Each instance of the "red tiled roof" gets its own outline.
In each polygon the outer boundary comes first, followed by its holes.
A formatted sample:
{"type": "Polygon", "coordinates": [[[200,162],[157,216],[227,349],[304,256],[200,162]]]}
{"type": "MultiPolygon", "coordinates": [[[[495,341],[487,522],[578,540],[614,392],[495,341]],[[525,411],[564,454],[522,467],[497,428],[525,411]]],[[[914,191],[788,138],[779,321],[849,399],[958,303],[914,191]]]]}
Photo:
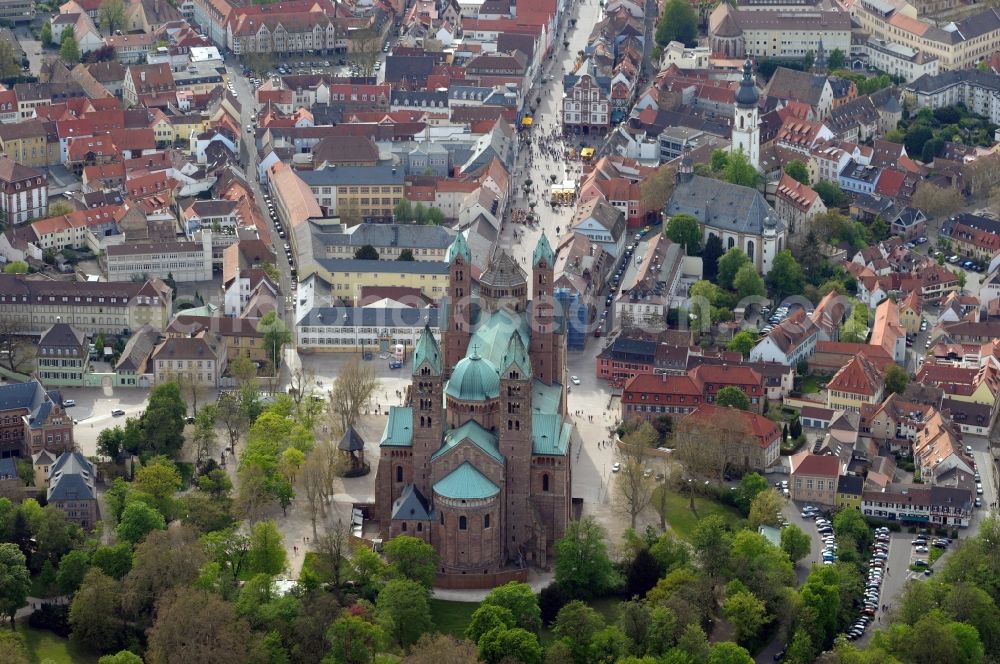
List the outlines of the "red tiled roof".
{"type": "Polygon", "coordinates": [[[766,448],[780,437],[780,431],[775,422],[764,416],[730,407],[723,407],[706,404],[702,404],[684,418],[696,421],[718,424],[724,426],[732,423],[741,422],[752,432],[762,448],[766,448]]]}
{"type": "Polygon", "coordinates": [[[840,475],[840,461],[837,456],[829,455],[822,455],[808,454],[802,458],[794,469],[793,474],[799,474],[815,476],[836,477],[840,475]]]}

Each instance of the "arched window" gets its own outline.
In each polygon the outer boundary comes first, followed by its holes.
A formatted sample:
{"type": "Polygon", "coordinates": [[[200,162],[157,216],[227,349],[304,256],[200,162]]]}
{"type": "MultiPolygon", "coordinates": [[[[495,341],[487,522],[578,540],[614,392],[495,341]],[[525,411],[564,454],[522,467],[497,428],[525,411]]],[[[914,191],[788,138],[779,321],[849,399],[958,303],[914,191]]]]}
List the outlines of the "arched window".
{"type": "Polygon", "coordinates": [[[398,482],[402,482],[403,480],[403,469],[401,465],[396,467],[396,481],[398,482]]]}
{"type": "Polygon", "coordinates": [[[490,528],[490,514],[485,514],[484,517],[484,529],[486,529],[490,528]]]}
{"type": "Polygon", "coordinates": [[[459,519],[459,530],[467,530],[467,517],[465,516],[460,516],[459,519]]]}
{"type": "Polygon", "coordinates": [[[740,115],[740,129],[744,129],[744,116],[742,115],[740,115]]]}
{"type": "Polygon", "coordinates": [[[403,522],[401,527],[401,531],[403,532],[407,532],[407,523],[405,522],[403,522]]]}
{"type": "Polygon", "coordinates": [[[730,237],[727,241],[727,249],[731,249],[735,246],[735,242],[734,238],[730,237]]]}
{"type": "Polygon", "coordinates": [[[422,522],[418,522],[417,525],[417,530],[418,532],[422,532],[422,522]]]}
{"type": "Polygon", "coordinates": [[[549,476],[546,472],[542,477],[542,489],[544,493],[550,491],[549,476]]]}
{"type": "Polygon", "coordinates": [[[747,254],[748,258],[752,261],[754,260],[755,248],[755,244],[753,240],[748,240],[747,245],[747,254]]]}

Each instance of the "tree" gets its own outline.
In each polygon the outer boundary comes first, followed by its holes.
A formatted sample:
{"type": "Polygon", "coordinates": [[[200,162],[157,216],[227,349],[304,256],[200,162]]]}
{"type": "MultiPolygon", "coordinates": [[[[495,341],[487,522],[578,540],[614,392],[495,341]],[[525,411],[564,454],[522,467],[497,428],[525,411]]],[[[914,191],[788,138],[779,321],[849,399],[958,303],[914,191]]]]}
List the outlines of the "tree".
{"type": "Polygon", "coordinates": [[[746,649],[734,643],[726,641],[722,641],[712,645],[710,655],[707,661],[710,664],[753,664],[754,660],[746,649]]]}
{"type": "Polygon", "coordinates": [[[183,436],[184,420],[187,410],[187,406],[181,394],[180,385],[172,380],[157,384],[150,393],[149,403],[140,421],[142,441],[138,441],[142,451],[174,457],[181,448],[184,440],[183,436]]]}
{"type": "Polygon", "coordinates": [[[26,605],[28,593],[30,586],[30,578],[24,555],[17,545],[12,543],[0,543],[0,614],[10,618],[12,630],[14,626],[14,618],[18,609],[26,605]]]}
{"type": "Polygon", "coordinates": [[[60,561],[56,579],[61,595],[72,595],[80,586],[90,566],[90,554],[83,550],[74,550],[64,555],[60,561]]]}
{"type": "Polygon", "coordinates": [[[708,237],[702,250],[703,278],[709,281],[715,281],[717,277],[719,259],[723,256],[724,251],[721,239],[714,232],[708,237]]]}
{"type": "Polygon", "coordinates": [[[40,32],[40,41],[44,47],[48,47],[52,45],[52,36],[51,25],[48,21],[44,21],[42,25],[40,32]]]}
{"type": "Polygon", "coordinates": [[[248,660],[251,635],[249,625],[235,614],[232,605],[212,593],[193,588],[181,588],[167,594],[158,601],[155,622],[149,632],[149,646],[146,654],[147,664],[180,664],[188,662],[212,662],[216,664],[245,664],[248,660]]]}
{"type": "Polygon", "coordinates": [[[120,580],[126,576],[132,565],[132,546],[127,542],[120,542],[114,545],[97,547],[91,558],[91,565],[113,579],[120,580]]]}
{"type": "Polygon", "coordinates": [[[811,537],[795,524],[790,524],[781,529],[781,548],[788,556],[794,564],[809,554],[811,547],[811,537]]]}
{"type": "Polygon", "coordinates": [[[253,360],[248,357],[240,356],[228,362],[229,374],[235,379],[238,385],[242,385],[257,378],[257,368],[253,360]]]}
{"type": "Polygon", "coordinates": [[[384,631],[398,647],[405,648],[414,643],[424,633],[430,631],[432,624],[427,589],[419,583],[406,579],[393,579],[379,592],[376,604],[376,614],[384,631]]]}
{"type": "Polygon", "coordinates": [[[351,61],[358,66],[360,76],[371,77],[375,75],[375,65],[380,59],[382,44],[382,36],[377,32],[369,28],[353,31],[347,50],[351,61]]]}
{"type": "Polygon", "coordinates": [[[697,40],[698,32],[698,17],[691,5],[683,0],[669,0],[665,5],[655,33],[655,41],[659,46],[664,47],[671,41],[678,41],[688,46],[694,46],[697,40]]]}
{"type": "Polygon", "coordinates": [[[886,369],[884,382],[886,390],[891,393],[901,394],[905,392],[909,380],[909,376],[906,371],[894,363],[890,363],[886,369]]]}
{"type": "Polygon", "coordinates": [[[750,398],[740,388],[732,386],[727,386],[718,391],[716,397],[716,405],[722,407],[730,406],[740,410],[748,411],[751,405],[750,398]]]}
{"type": "Polygon", "coordinates": [[[154,530],[162,530],[167,526],[164,517],[159,511],[140,501],[134,501],[126,505],[116,531],[119,537],[135,545],[154,530]]]}
{"type": "Polygon", "coordinates": [[[777,526],[779,516],[787,500],[771,487],[756,495],[751,504],[748,520],[750,527],[755,530],[761,525],[777,526]]]}
{"type": "Polygon", "coordinates": [[[26,262],[17,260],[18,261],[12,261],[4,267],[4,274],[27,274],[29,266],[26,262]]]}
{"type": "Polygon", "coordinates": [[[785,165],[784,172],[792,178],[802,184],[809,186],[810,182],[809,172],[805,164],[801,160],[795,159],[790,161],[785,165]]]}
{"type": "Polygon", "coordinates": [[[395,575],[417,582],[430,590],[436,577],[436,571],[438,564],[438,555],[435,549],[424,540],[409,536],[401,535],[390,540],[385,544],[384,551],[386,559],[389,563],[395,575]]]}
{"type": "Polygon", "coordinates": [[[841,69],[845,66],[846,56],[842,49],[837,48],[832,51],[828,57],[828,68],[831,70],[841,69]]]}
{"type": "Polygon", "coordinates": [[[768,286],[774,294],[775,299],[780,300],[788,296],[801,294],[805,283],[804,277],[801,268],[789,250],[785,249],[779,252],[772,263],[771,269],[767,274],[766,281],[768,286]]]}
{"type": "Polygon", "coordinates": [[[229,450],[234,450],[242,432],[247,428],[247,419],[244,414],[239,398],[231,392],[226,392],[221,394],[217,403],[217,419],[223,424],[229,439],[229,450]]]}
{"type": "Polygon", "coordinates": [[[663,164],[654,173],[643,180],[640,186],[640,197],[644,209],[658,213],[663,210],[672,193],[675,183],[676,167],[663,164]]]}
{"type": "Polygon", "coordinates": [[[0,363],[9,370],[16,373],[29,373],[34,369],[35,344],[28,334],[29,330],[24,322],[17,320],[12,316],[0,316],[0,363]]]}
{"type": "Polygon", "coordinates": [[[276,375],[280,364],[281,351],[284,345],[291,343],[292,337],[284,321],[278,318],[275,311],[268,311],[260,320],[258,324],[258,331],[262,333],[264,347],[269,354],[273,369],[276,375]]]}
{"type": "Polygon", "coordinates": [[[755,638],[762,627],[769,623],[771,619],[763,602],[747,591],[741,591],[727,597],[723,604],[723,613],[733,625],[736,631],[736,641],[743,643],[750,642],[755,638]]]}
{"type": "Polygon", "coordinates": [[[631,529],[635,529],[637,517],[649,504],[656,484],[647,468],[649,450],[656,446],[660,436],[648,422],[644,422],[640,427],[627,435],[618,449],[621,459],[621,470],[615,479],[614,489],[618,504],[629,517],[631,529]]]}
{"type": "Polygon", "coordinates": [[[750,260],[744,252],[739,247],[733,247],[728,250],[718,261],[717,282],[719,286],[727,290],[732,290],[734,287],[734,280],[740,269],[745,265],[751,265],[750,260]]]}
{"type": "Polygon", "coordinates": [[[720,149],[716,149],[711,153],[710,162],[711,170],[715,173],[721,173],[726,167],[728,163],[729,154],[727,151],[720,149]]]}
{"type": "Polygon", "coordinates": [[[413,212],[411,202],[405,198],[401,198],[396,204],[393,211],[395,221],[398,223],[403,223],[413,221],[413,212]]]}
{"type": "Polygon", "coordinates": [[[581,520],[569,522],[564,535],[555,544],[556,559],[555,568],[555,579],[567,592],[571,597],[578,598],[599,597],[615,586],[617,580],[607,550],[604,531],[590,515],[581,520]]]}
{"type": "Polygon", "coordinates": [[[186,524],[190,525],[204,533],[225,529],[232,525],[235,519],[232,510],[232,501],[227,494],[215,496],[203,491],[195,491],[184,495],[180,503],[180,516],[186,524]]]}
{"type": "Polygon", "coordinates": [[[473,644],[466,640],[458,640],[451,636],[439,634],[424,634],[411,649],[408,655],[402,660],[403,664],[441,664],[445,662],[452,664],[479,664],[477,649],[473,644]]]}
{"type": "Polygon", "coordinates": [[[333,623],[326,632],[327,641],[332,645],[328,658],[335,664],[367,664],[374,661],[375,655],[378,645],[384,637],[380,627],[354,615],[344,614],[333,623]]]}
{"type": "Polygon", "coordinates": [[[510,626],[520,627],[532,632],[537,632],[541,626],[541,615],[538,600],[530,586],[524,583],[511,581],[492,590],[481,602],[481,606],[495,606],[503,608],[510,612],[514,622],[510,626]]]}
{"type": "Polygon", "coordinates": [[[506,629],[496,628],[483,635],[479,643],[479,656],[487,664],[498,664],[509,661],[516,662],[520,664],[542,664],[542,649],[535,634],[519,628],[506,629]]]}
{"type": "Polygon", "coordinates": [[[287,563],[286,552],[281,534],[273,520],[268,520],[255,523],[251,530],[247,555],[247,571],[251,573],[262,573],[272,575],[276,575],[285,570],[287,563]]]}
{"type": "Polygon", "coordinates": [[[61,39],[60,56],[61,60],[68,65],[78,64],[82,56],[72,27],[68,27],[63,31],[61,39]]]}
{"type": "Polygon", "coordinates": [[[753,501],[756,496],[770,487],[766,479],[757,472],[752,472],[743,476],[738,486],[736,487],[735,496],[736,503],[744,514],[749,514],[750,509],[753,501]]]}
{"type": "Polygon", "coordinates": [[[109,36],[115,34],[115,31],[123,27],[125,22],[125,5],[123,0],[103,0],[100,5],[98,11],[98,24],[105,30],[109,36]]]}
{"type": "Polygon", "coordinates": [[[104,574],[96,568],[92,568],[87,573],[71,604],[69,614],[69,623],[72,628],[71,637],[74,643],[92,652],[105,652],[116,649],[122,641],[124,626],[120,616],[121,589],[118,582],[104,574]]]}
{"type": "Polygon", "coordinates": [[[358,358],[353,358],[340,372],[334,382],[332,389],[330,403],[330,411],[333,429],[342,433],[355,424],[362,411],[366,406],[380,384],[372,367],[362,365],[358,358]]]}
{"type": "Polygon", "coordinates": [[[831,210],[841,207],[846,201],[846,196],[836,183],[826,180],[821,180],[812,186],[826,207],[831,210]]]}
{"type": "Polygon", "coordinates": [[[465,637],[477,644],[483,634],[497,627],[507,629],[516,625],[513,614],[507,608],[497,605],[487,604],[481,606],[473,612],[468,626],[465,631],[465,637]]]}
{"type": "Polygon", "coordinates": [[[598,612],[589,606],[578,600],[573,600],[564,606],[558,613],[553,630],[556,636],[569,644],[575,661],[586,662],[590,644],[595,634],[605,626],[604,620],[598,612]]]}
{"type": "Polygon", "coordinates": [[[752,349],[756,346],[758,339],[757,335],[749,330],[742,330],[734,335],[732,339],[727,345],[727,350],[741,353],[744,359],[748,359],[752,349]]]}
{"type": "Polygon", "coordinates": [[[753,297],[764,297],[767,293],[766,287],[763,279],[761,278],[756,269],[752,264],[748,263],[740,267],[733,281],[734,288],[741,299],[753,297]]]}
{"type": "Polygon", "coordinates": [[[412,249],[405,249],[400,252],[400,254],[397,259],[397,261],[411,261],[411,262],[415,260],[412,249]]]}
{"type": "Polygon", "coordinates": [[[154,505],[166,519],[173,515],[173,496],[181,487],[182,482],[180,474],[174,462],[164,456],[158,456],[151,459],[136,472],[132,490],[147,494],[152,497],[154,505]]]}
{"type": "Polygon", "coordinates": [[[964,203],[963,197],[958,189],[952,188],[939,187],[927,181],[922,181],[918,185],[912,199],[912,204],[921,210],[931,218],[941,218],[950,216],[960,209],[964,203]]]}
{"type": "Polygon", "coordinates": [[[700,250],[701,230],[697,219],[691,215],[683,214],[679,214],[672,217],[667,224],[664,232],[669,239],[675,243],[685,247],[687,255],[697,255],[700,250]]]}
{"type": "Polygon", "coordinates": [[[444,223],[445,219],[443,212],[438,207],[430,207],[427,211],[424,221],[425,224],[439,226],[444,223]]]}
{"type": "Polygon", "coordinates": [[[733,152],[728,155],[726,166],[723,172],[723,179],[728,182],[746,187],[755,188],[759,185],[761,178],[760,174],[754,166],[750,163],[748,158],[740,152],[733,152]]]}
{"type": "Polygon", "coordinates": [[[379,260],[380,257],[377,251],[372,245],[367,244],[360,247],[355,251],[354,258],[360,260],[379,260]]]}

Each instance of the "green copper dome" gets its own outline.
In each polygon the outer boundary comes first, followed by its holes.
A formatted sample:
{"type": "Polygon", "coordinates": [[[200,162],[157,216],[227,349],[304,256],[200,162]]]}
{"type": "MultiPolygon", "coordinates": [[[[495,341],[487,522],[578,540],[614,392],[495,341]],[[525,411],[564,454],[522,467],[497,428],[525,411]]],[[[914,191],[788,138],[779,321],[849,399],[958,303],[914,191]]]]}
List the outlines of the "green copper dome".
{"type": "Polygon", "coordinates": [[[464,401],[483,401],[499,397],[500,382],[497,370],[492,362],[473,353],[471,356],[464,358],[457,363],[448,382],[446,393],[449,397],[464,401]]]}
{"type": "Polygon", "coordinates": [[[449,263],[453,262],[457,257],[461,256],[466,263],[471,263],[471,251],[462,232],[459,232],[450,246],[447,255],[447,259],[449,263]]]}
{"type": "Polygon", "coordinates": [[[549,268],[553,267],[555,259],[554,253],[544,232],[540,236],[533,253],[532,265],[537,266],[541,260],[544,260],[549,268]]]}

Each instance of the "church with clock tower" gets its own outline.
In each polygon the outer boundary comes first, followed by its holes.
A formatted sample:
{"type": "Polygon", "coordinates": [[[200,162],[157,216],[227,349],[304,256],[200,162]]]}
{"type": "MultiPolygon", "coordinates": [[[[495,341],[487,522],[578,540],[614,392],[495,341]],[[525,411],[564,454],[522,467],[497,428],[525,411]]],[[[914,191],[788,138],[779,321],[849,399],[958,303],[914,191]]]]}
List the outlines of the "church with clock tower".
{"type": "Polygon", "coordinates": [[[498,249],[474,286],[471,274],[471,253],[463,235],[459,234],[447,252],[450,276],[447,296],[442,303],[442,338],[440,344],[425,327],[412,355],[412,377],[404,406],[391,407],[381,440],[376,479],[376,512],[384,539],[406,534],[428,541],[440,555],[439,584],[460,587],[487,587],[523,577],[528,566],[548,566],[555,540],[562,536],[571,517],[572,494],[571,449],[572,424],[566,417],[566,349],[564,323],[552,294],[554,252],[543,234],[533,253],[530,276],[511,256],[498,249]]]}

